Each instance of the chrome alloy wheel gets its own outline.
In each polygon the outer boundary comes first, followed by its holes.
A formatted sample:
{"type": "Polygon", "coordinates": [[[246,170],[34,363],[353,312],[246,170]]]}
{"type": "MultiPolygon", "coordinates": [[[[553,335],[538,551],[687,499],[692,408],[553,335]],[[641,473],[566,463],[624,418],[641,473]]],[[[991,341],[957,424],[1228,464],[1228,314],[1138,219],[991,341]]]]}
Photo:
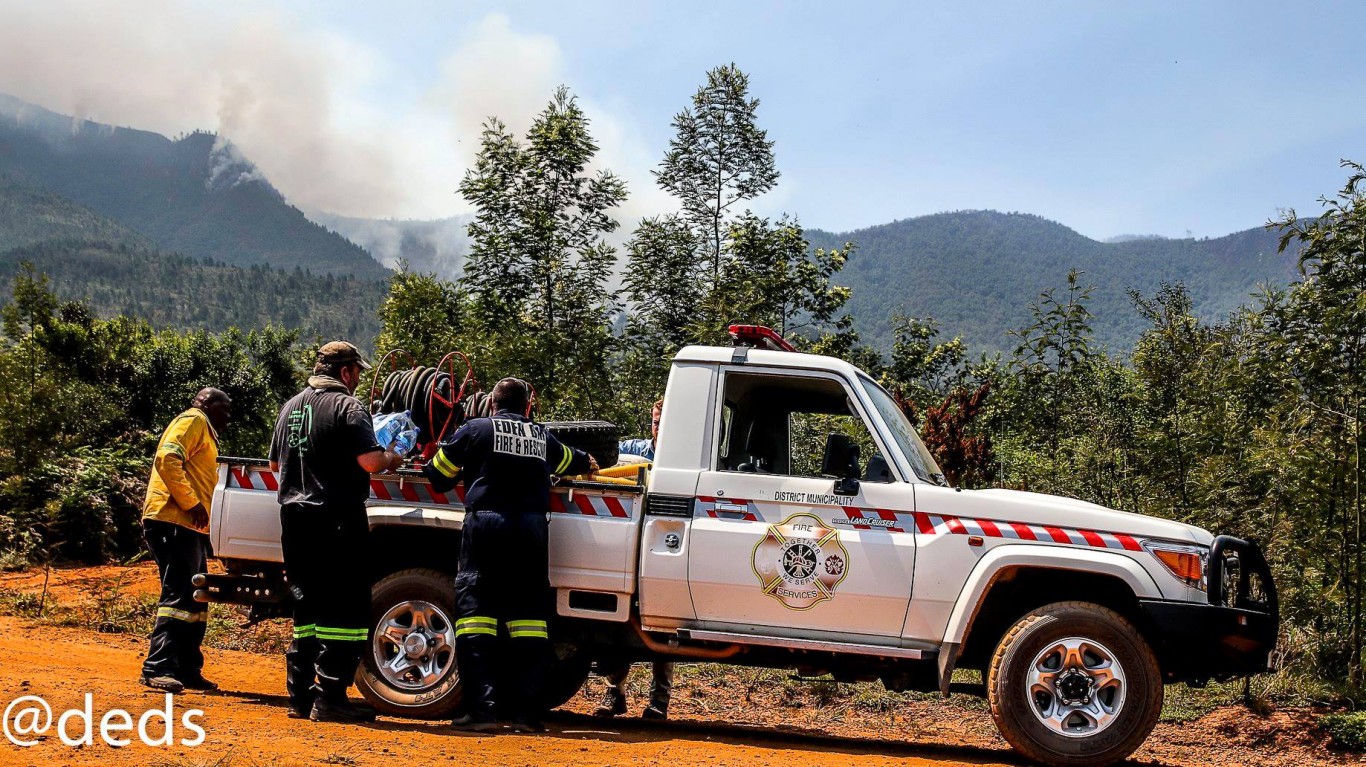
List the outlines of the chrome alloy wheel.
{"type": "Polygon", "coordinates": [[[1069,637],[1052,643],[1036,655],[1029,667],[1026,692],[1034,715],[1049,729],[1068,737],[1088,737],[1105,730],[1116,720],[1124,704],[1128,686],[1124,670],[1110,649],[1091,639],[1069,637]]]}
{"type": "Polygon", "coordinates": [[[386,682],[401,690],[410,691],[424,690],[437,684],[455,666],[455,625],[441,608],[427,601],[411,600],[397,603],[379,619],[372,643],[376,669],[386,682]]]}

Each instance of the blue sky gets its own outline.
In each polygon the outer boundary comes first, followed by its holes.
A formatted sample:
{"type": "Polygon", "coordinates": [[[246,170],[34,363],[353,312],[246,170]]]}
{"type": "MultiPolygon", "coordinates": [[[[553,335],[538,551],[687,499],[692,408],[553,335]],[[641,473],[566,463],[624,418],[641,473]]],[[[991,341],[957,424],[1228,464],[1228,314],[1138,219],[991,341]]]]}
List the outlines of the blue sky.
{"type": "Polygon", "coordinates": [[[247,3],[228,7],[165,1],[153,12],[138,10],[128,23],[61,1],[44,10],[0,10],[64,47],[89,47],[92,33],[115,38],[103,80],[73,68],[8,66],[0,52],[0,89],[62,111],[169,132],[196,127],[216,128],[235,141],[300,205],[374,217],[445,216],[464,209],[453,191],[489,109],[522,125],[561,82],[578,94],[598,128],[603,163],[627,177],[634,198],[625,218],[669,208],[648,175],[669,140],[671,116],[686,104],[709,67],[733,61],[749,74],[783,175],[779,188],[755,205],[763,213],[795,212],[806,225],[841,231],[944,210],[982,208],[1039,213],[1097,239],[1125,233],[1214,236],[1259,225],[1288,206],[1309,214],[1345,180],[1339,158],[1366,160],[1366,70],[1358,63],[1366,6],[1356,4],[1168,3],[643,2],[247,3]],[[211,95],[187,98],[176,67],[217,83],[211,95]],[[318,137],[310,134],[302,102],[317,115],[318,137]]]}

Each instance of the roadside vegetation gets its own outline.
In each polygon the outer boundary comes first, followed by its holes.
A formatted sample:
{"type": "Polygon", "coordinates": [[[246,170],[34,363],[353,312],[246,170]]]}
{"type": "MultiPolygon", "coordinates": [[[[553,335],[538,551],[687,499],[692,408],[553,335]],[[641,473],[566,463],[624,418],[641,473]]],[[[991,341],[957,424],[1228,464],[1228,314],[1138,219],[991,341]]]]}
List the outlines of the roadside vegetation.
{"type": "MultiPolygon", "coordinates": [[[[840,270],[859,255],[855,242],[813,251],[796,216],[762,218],[745,206],[781,179],[744,72],[718,67],[679,114],[656,180],[677,202],[677,213],[636,223],[620,252],[610,243],[627,186],[608,170],[594,170],[597,150],[588,119],[568,90],[559,89],[523,137],[491,118],[474,167],[465,172],[459,190],[476,208],[466,275],[456,282],[404,271],[393,275],[381,306],[355,306],[356,313],[379,312],[379,350],[402,347],[428,365],[453,348],[470,354],[484,383],[512,373],[535,382],[543,418],[606,417],[633,434],[647,434],[650,405],[663,391],[670,357],[688,343],[724,343],[729,322],[772,325],[806,350],[839,356],[859,365],[898,395],[953,484],[1055,493],[1261,540],[1276,574],[1284,626],[1276,676],[1173,693],[1167,717],[1193,716],[1216,700],[1347,705],[1364,700],[1363,645],[1366,556],[1361,417],[1366,388],[1366,172],[1346,162],[1346,184],[1311,218],[1287,217],[1271,226],[1300,256],[1300,277],[1287,288],[1267,288],[1216,322],[1198,319],[1187,288],[1176,283],[1129,299],[1147,328],[1130,355],[1107,354],[1094,340],[1088,280],[1083,272],[1037,297],[1010,353],[976,357],[931,317],[893,317],[891,346],[871,348],[854,331],[840,270]],[[609,286],[613,268],[625,275],[619,292],[609,286]]],[[[30,267],[16,273],[0,331],[0,566],[19,567],[64,559],[98,563],[139,552],[138,508],[156,432],[204,385],[220,386],[234,398],[237,419],[225,435],[224,454],[260,455],[279,404],[301,384],[309,346],[277,327],[219,333],[160,331],[134,317],[97,318],[84,302],[58,302],[45,275],[30,267]]],[[[794,683],[792,700],[837,700],[877,709],[888,697],[837,683],[794,683]]],[[[112,606],[100,625],[140,631],[146,606],[112,606]]],[[[754,684],[786,691],[790,679],[759,675],[754,684]]],[[[16,596],[4,603],[19,614],[32,607],[16,596]]],[[[235,641],[231,629],[216,628],[214,641],[235,641]]]]}

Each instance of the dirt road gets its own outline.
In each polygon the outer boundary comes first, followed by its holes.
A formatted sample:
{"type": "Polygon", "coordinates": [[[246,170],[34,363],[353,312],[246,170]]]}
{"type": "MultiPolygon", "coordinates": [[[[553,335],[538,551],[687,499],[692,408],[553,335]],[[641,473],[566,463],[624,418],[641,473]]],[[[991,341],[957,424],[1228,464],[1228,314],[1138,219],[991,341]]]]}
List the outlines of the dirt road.
{"type": "MultiPolygon", "coordinates": [[[[549,722],[550,732],[540,735],[467,736],[444,729],[440,724],[384,719],[364,727],[291,720],[285,714],[282,662],[276,658],[231,651],[210,651],[209,667],[224,689],[216,694],[181,694],[175,701],[177,719],[188,708],[203,709],[203,716],[195,720],[206,732],[205,742],[197,747],[174,746],[149,748],[136,741],[127,747],[110,747],[95,737],[95,745],[73,748],[63,744],[53,731],[32,748],[0,743],[0,763],[19,765],[81,764],[98,765],[217,765],[227,756],[231,765],[280,766],[303,764],[374,765],[396,763],[461,763],[551,766],[592,764],[685,765],[866,765],[896,763],[907,767],[1014,764],[1005,750],[933,748],[888,741],[869,742],[773,729],[766,731],[714,722],[686,722],[650,728],[630,719],[608,725],[580,713],[557,713],[549,722]]],[[[23,695],[39,695],[57,712],[81,706],[84,694],[92,691],[95,716],[119,707],[137,716],[164,703],[161,696],[135,684],[144,644],[140,638],[34,625],[20,619],[0,618],[0,689],[6,702],[23,695]]],[[[193,737],[193,733],[176,731],[176,740],[193,737]]]]}
{"type": "MultiPolygon", "coordinates": [[[[435,723],[383,718],[370,726],[318,724],[286,718],[282,659],[276,655],[207,648],[208,674],[224,686],[219,693],[175,696],[175,741],[195,736],[178,720],[189,708],[203,711],[194,721],[206,731],[202,745],[149,747],[137,742],[118,748],[100,741],[99,717],[112,709],[126,709],[135,719],[152,708],[164,708],[164,697],[136,684],[146,640],[137,635],[103,633],[13,617],[0,617],[0,708],[23,696],[40,696],[57,714],[82,706],[86,692],[93,695],[94,743],[76,748],[63,744],[53,729],[33,747],[19,748],[0,737],[0,765],[162,765],[181,767],[283,767],[321,763],[354,767],[391,764],[588,765],[641,764],[674,767],[868,765],[894,764],[915,767],[1022,764],[996,735],[985,710],[930,700],[901,700],[884,710],[820,704],[734,670],[713,666],[694,667],[681,675],[671,722],[651,727],[634,718],[605,722],[586,715],[603,684],[598,680],[549,720],[548,734],[473,736],[452,732],[435,723]]],[[[1326,751],[1305,710],[1277,711],[1263,718],[1231,705],[1192,722],[1161,724],[1131,764],[1160,765],[1274,766],[1360,763],[1355,758],[1326,751]]],[[[68,606],[112,586],[144,600],[155,588],[154,571],[141,568],[68,570],[55,573],[49,592],[68,606]]],[[[30,594],[43,581],[40,574],[0,575],[0,589],[30,594]]],[[[153,736],[165,730],[154,720],[153,736]]]]}

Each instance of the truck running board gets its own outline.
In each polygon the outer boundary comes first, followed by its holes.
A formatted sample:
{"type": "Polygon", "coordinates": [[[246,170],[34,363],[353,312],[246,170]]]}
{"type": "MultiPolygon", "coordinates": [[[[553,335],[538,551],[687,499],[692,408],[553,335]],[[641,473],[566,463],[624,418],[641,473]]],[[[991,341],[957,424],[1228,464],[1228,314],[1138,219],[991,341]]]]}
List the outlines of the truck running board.
{"type": "Polygon", "coordinates": [[[775,647],[797,650],[852,654],[920,660],[935,656],[935,651],[918,649],[790,638],[704,630],[678,629],[678,636],[697,641],[710,641],[775,647]]]}

